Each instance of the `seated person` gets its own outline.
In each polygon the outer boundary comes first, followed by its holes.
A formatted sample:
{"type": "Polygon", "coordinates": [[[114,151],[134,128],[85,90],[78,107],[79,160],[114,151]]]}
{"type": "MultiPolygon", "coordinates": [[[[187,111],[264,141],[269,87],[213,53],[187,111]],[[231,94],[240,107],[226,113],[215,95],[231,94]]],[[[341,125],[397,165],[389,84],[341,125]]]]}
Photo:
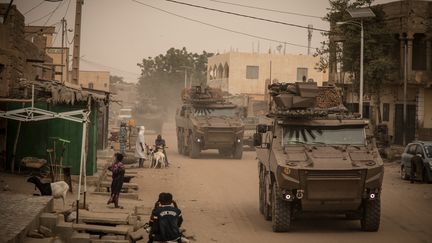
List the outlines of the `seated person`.
{"type": "Polygon", "coordinates": [[[155,204],[155,208],[153,209],[149,224],[151,227],[149,238],[149,243],[164,242],[181,242],[181,236],[180,227],[183,221],[181,210],[177,208],[177,206],[174,201],[171,193],[159,193],[159,200],[155,204]]]}
{"type": "Polygon", "coordinates": [[[158,147],[162,147],[164,155],[165,155],[166,165],[167,166],[169,165],[168,158],[165,150],[166,144],[165,140],[164,140],[160,134],[158,135],[157,136],[157,137],[155,141],[155,146],[158,147]]]}

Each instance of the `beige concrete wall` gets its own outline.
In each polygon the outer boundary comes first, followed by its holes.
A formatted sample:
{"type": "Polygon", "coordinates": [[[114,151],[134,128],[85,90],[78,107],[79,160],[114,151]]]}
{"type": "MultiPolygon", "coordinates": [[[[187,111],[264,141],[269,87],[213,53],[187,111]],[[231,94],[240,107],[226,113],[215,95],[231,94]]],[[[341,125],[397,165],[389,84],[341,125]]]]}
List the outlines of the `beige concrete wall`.
{"type": "Polygon", "coordinates": [[[109,79],[110,73],[107,71],[80,71],[79,76],[79,83],[82,87],[86,88],[90,88],[90,83],[93,83],[93,89],[98,90],[105,91],[109,92],[109,79]]]}
{"type": "MultiPolygon", "coordinates": [[[[55,80],[61,81],[61,77],[62,69],[61,67],[62,61],[61,62],[62,56],[62,49],[61,47],[57,48],[53,47],[55,48],[46,48],[47,54],[53,59],[53,63],[55,66],[55,72],[56,72],[55,76],[55,80]]],[[[69,57],[68,59],[69,52],[69,48],[64,48],[63,61],[63,82],[68,82],[69,62],[69,57]]]]}
{"type": "MultiPolygon", "coordinates": [[[[229,52],[229,53],[217,55],[209,58],[208,65],[208,77],[207,82],[210,86],[219,87],[232,94],[239,94],[243,93],[253,95],[264,96],[266,87],[266,80],[272,79],[273,81],[286,82],[297,82],[297,68],[308,68],[308,79],[312,78],[316,82],[321,85],[327,75],[317,71],[314,68],[319,59],[318,57],[306,56],[307,55],[275,54],[241,53],[237,52],[229,52]],[[229,76],[220,78],[216,73],[216,78],[211,78],[214,67],[224,67],[229,66],[229,76]],[[246,79],[246,73],[247,66],[259,66],[259,74],[258,79],[246,79]],[[270,61],[271,63],[271,76],[270,73],[270,61]]],[[[223,73],[226,73],[224,69],[223,73]]]]}

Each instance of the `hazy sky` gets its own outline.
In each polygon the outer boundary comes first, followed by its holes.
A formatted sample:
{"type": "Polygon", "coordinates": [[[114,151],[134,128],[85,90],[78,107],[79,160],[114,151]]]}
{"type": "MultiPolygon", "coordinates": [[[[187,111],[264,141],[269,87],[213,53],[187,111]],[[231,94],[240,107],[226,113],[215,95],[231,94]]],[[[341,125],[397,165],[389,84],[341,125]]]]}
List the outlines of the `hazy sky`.
{"type": "MultiPolygon", "coordinates": [[[[250,52],[260,46],[260,52],[267,52],[271,47],[274,52],[278,45],[284,42],[307,46],[307,30],[289,26],[246,18],[180,5],[162,0],[85,0],[83,6],[81,48],[81,70],[108,70],[113,74],[123,76],[127,81],[135,82],[140,72],[137,65],[143,58],[165,53],[171,47],[179,48],[186,47],[188,51],[197,52],[207,51],[223,53],[231,49],[243,52],[250,52]],[[150,5],[163,10],[220,27],[275,40],[276,42],[269,41],[230,32],[195,22],[154,9],[143,4],[150,5]]],[[[55,38],[55,46],[61,46],[61,38],[60,19],[65,16],[70,29],[74,28],[75,0],[65,0],[59,3],[40,0],[15,0],[14,3],[25,16],[25,23],[33,25],[56,25],[56,30],[58,34],[55,38]],[[27,13],[31,8],[40,5],[27,13]]],[[[180,0],[178,1],[249,15],[305,26],[312,24],[314,28],[329,29],[328,24],[318,18],[301,16],[284,13],[265,11],[230,5],[212,0],[180,0]]],[[[327,0],[221,0],[232,3],[291,12],[320,17],[325,15],[329,4],[327,0]]],[[[286,44],[286,52],[296,54],[307,54],[307,48],[286,44]]],[[[319,43],[323,40],[319,32],[314,31],[312,38],[312,47],[319,47],[319,43]]],[[[74,38],[71,31],[68,36],[69,43],[74,38]]],[[[390,2],[387,0],[381,0],[376,3],[390,2]]],[[[0,0],[4,4],[10,0],[0,0]]]]}

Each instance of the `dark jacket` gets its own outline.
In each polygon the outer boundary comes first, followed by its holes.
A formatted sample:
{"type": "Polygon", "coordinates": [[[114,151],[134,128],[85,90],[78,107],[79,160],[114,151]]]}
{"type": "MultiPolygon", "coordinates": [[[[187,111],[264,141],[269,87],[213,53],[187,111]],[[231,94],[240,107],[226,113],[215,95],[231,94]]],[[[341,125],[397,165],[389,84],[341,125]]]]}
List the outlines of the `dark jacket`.
{"type": "Polygon", "coordinates": [[[166,147],[166,144],[164,139],[156,139],[155,141],[155,145],[158,146],[166,147]]]}
{"type": "Polygon", "coordinates": [[[151,236],[152,240],[157,241],[174,241],[179,239],[181,235],[180,232],[180,227],[183,221],[181,210],[171,205],[161,206],[154,209],[152,213],[151,220],[152,221],[151,226],[151,236]]]}

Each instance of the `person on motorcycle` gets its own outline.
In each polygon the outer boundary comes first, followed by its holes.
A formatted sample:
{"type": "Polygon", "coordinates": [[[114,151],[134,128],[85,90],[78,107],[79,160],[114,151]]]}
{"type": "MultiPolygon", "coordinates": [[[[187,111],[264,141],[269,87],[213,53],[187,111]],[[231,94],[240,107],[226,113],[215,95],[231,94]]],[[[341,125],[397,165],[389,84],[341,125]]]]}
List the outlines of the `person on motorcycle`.
{"type": "Polygon", "coordinates": [[[171,193],[160,193],[159,198],[155,205],[155,207],[152,212],[151,218],[149,224],[151,228],[148,243],[165,242],[181,242],[181,236],[180,227],[183,221],[181,210],[177,206],[173,200],[173,197],[171,193]]]}
{"type": "Polygon", "coordinates": [[[156,148],[161,147],[162,149],[162,151],[165,156],[166,166],[169,166],[168,158],[165,150],[166,144],[165,140],[164,140],[160,134],[158,135],[157,136],[157,137],[155,141],[155,144],[156,148]]]}

